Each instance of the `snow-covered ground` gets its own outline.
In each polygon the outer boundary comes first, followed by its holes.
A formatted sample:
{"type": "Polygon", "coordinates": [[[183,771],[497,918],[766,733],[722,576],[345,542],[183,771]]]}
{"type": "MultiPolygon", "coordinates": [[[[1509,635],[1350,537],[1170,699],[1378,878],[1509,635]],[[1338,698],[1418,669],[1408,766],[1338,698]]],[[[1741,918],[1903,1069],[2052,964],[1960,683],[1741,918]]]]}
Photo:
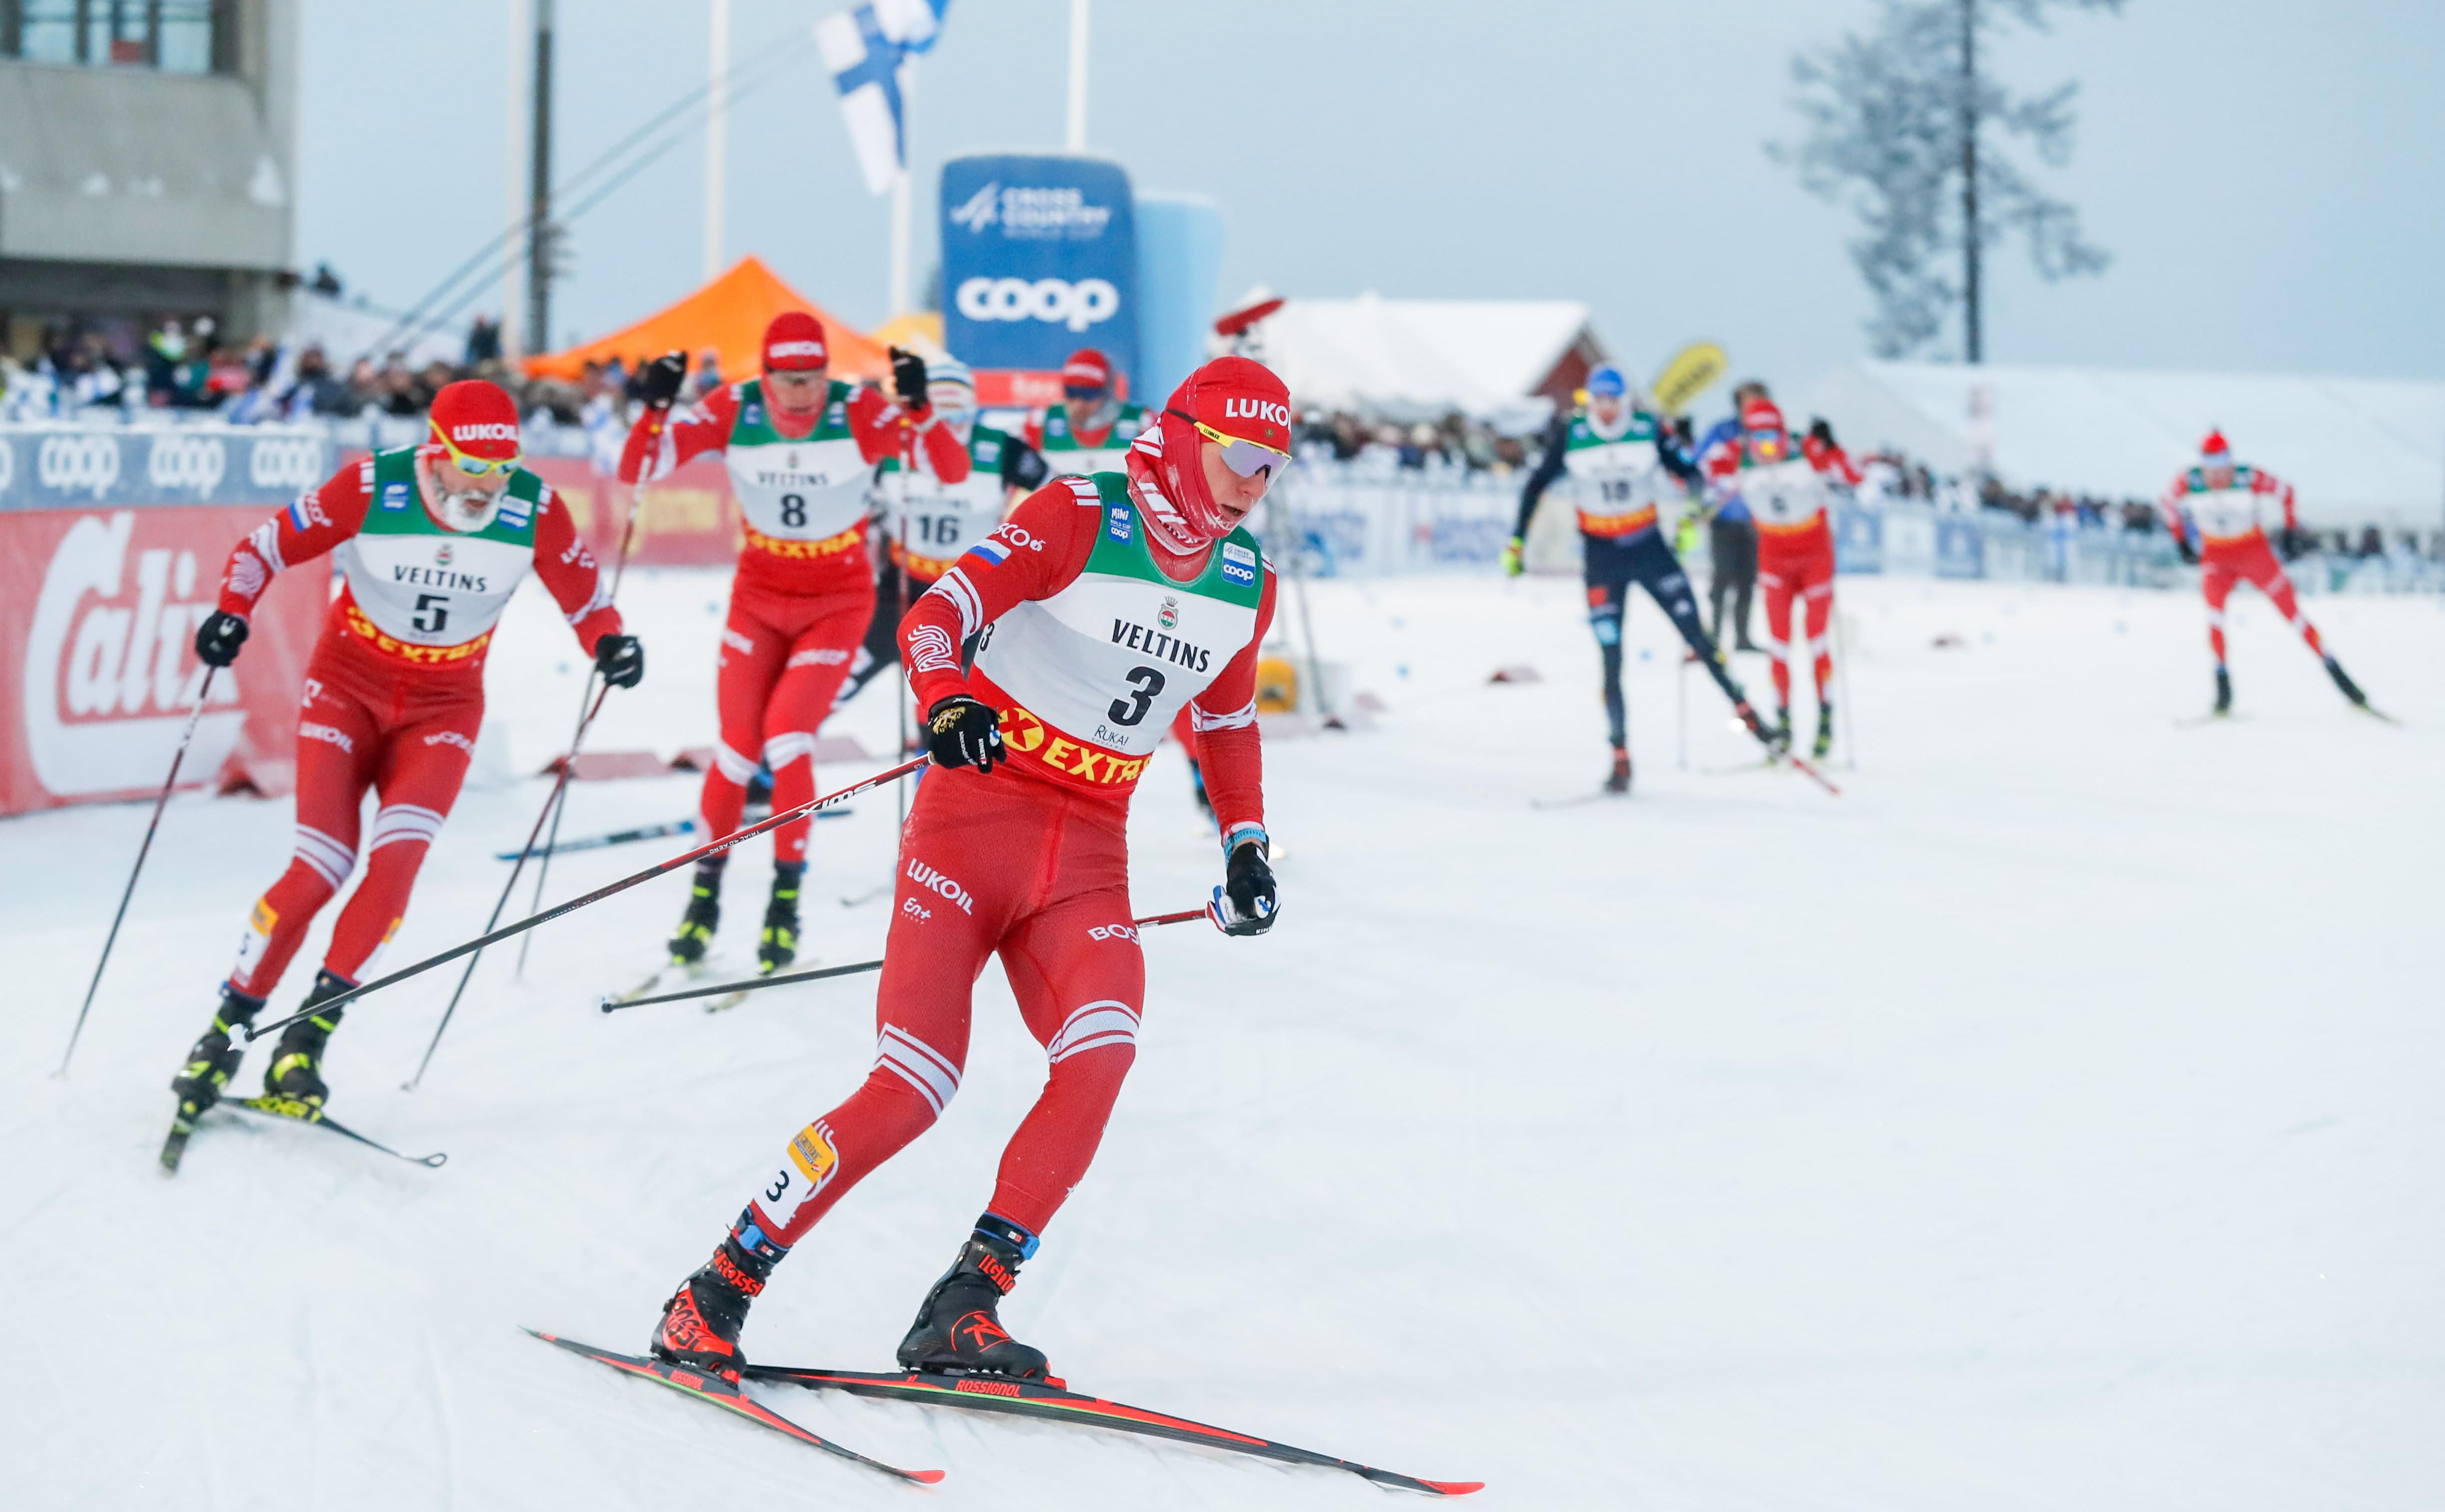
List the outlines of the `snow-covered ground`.
{"type": "MultiPolygon", "coordinates": [[[[1319,586],[1317,632],[1387,708],[1372,731],[1276,743],[1267,755],[1286,912],[1270,938],[1241,943],[1193,925],[1152,936],[1146,1034],[1105,1149],[1004,1312],[1077,1386],[1420,1475],[1488,1481],[1476,1504],[1526,1508],[2432,1508],[2445,1502],[2445,1228],[2437,851],[2445,826],[2445,604],[2319,599],[2329,641],[2404,729],[2351,715],[2262,600],[2239,597],[2232,650],[2245,720],[2180,729],[2210,693],[2199,604],[2191,595],[1844,579],[1860,741],[1839,800],[1785,773],[1706,774],[1744,756],[1704,681],[1689,679],[1690,771],[1675,766],[1676,661],[1652,605],[1633,614],[1633,798],[1538,812],[1529,803],[1591,789],[1605,756],[1576,582],[1443,579],[1319,586]],[[1544,681],[1490,686],[1493,667],[1521,662],[1544,681]]],[[[314,1131],[214,1117],[172,1181],[155,1167],[175,1062],[206,1017],[250,903],[287,860],[288,804],[189,797],[173,804],[70,1081],[49,1079],[146,814],[133,805],[0,822],[11,1004],[0,1026],[0,1260],[20,1355],[0,1390],[10,1507],[919,1505],[1008,1508],[1378,1506],[1356,1479],[1058,1427],[773,1388],[774,1407],[876,1456],[951,1472],[932,1492],[896,1484],[525,1338],[521,1323],[632,1350],[794,1129],[865,1075],[872,979],[778,990],[719,1017],[678,1006],[602,1017],[592,1002],[649,968],[684,893],[674,875],[541,932],[522,982],[493,955],[420,1092],[401,1092],[456,975],[447,969],[361,1003],[333,1043],[334,1112],[447,1168],[388,1163],[314,1131]]],[[[995,1154],[1039,1085],[1042,1058],[988,971],[966,1083],[941,1127],[856,1192],[780,1272],[746,1335],[757,1358],[879,1368],[989,1191],[995,1154]]],[[[707,738],[719,576],[642,571],[625,597],[650,647],[647,686],[612,700],[595,746],[673,749],[707,738]]],[[[477,931],[545,786],[531,779],[460,801],[387,963],[403,964],[477,931]]],[[[583,664],[532,589],[498,639],[493,700],[528,771],[567,737],[583,664]]],[[[871,954],[885,908],[838,904],[888,871],[892,798],[819,828],[808,944],[826,962],[871,954]]],[[[1195,905],[1219,869],[1168,755],[1138,798],[1135,898],[1144,911],[1195,905]]],[[[570,833],[687,813],[694,784],[681,777],[580,786],[570,833]]],[[[761,846],[733,869],[725,947],[746,958],[764,881],[761,846]]],[[[552,893],[571,896],[654,859],[639,846],[562,860],[552,893]]],[[[881,757],[892,714],[873,692],[844,721],[881,757]]],[[[291,1008],[321,951],[319,929],[274,1007],[291,1008]]]]}

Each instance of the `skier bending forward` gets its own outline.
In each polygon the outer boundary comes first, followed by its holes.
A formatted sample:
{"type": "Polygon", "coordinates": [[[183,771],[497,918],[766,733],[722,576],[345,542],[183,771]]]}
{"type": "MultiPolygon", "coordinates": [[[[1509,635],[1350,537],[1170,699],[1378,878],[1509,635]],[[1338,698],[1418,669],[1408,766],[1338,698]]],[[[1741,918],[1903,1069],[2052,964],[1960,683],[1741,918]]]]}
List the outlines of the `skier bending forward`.
{"type": "Polygon", "coordinates": [[[1631,582],[1642,583],[1754,736],[1770,745],[1769,736],[1701,621],[1683,566],[1659,528],[1659,510],[1699,476],[1664,422],[1633,402],[1620,369],[1607,363],[1588,374],[1585,406],[1557,420],[1540,464],[1523,488],[1515,532],[1502,554],[1503,570],[1514,577],[1523,570],[1523,544],[1542,495],[1567,475],[1579,484],[1578,513],[1590,623],[1599,647],[1612,761],[1603,791],[1626,793],[1633,782],[1622,672],[1622,633],[1631,582]]]}
{"type": "MultiPolygon", "coordinates": [[[[494,627],[517,585],[532,569],[611,685],[633,688],[643,677],[643,646],[623,628],[596,566],[555,493],[521,463],[517,410],[506,391],[480,380],[450,383],[434,398],[426,441],[349,462],[237,544],[228,561],[217,607],[197,632],[196,654],[212,666],[230,666],[248,635],[248,616],[274,573],[335,551],[343,578],[307,667],[298,738],[295,857],[254,905],[215,1017],[171,1085],[188,1120],[217,1101],[244,1053],[231,1034],[261,1011],[316,917],[364,854],[366,872],[340,915],[306,1006],[313,1007],[357,984],[401,924],[420,868],[452,807],[472,759],[484,708],[483,668],[494,627]],[[368,836],[361,834],[361,802],[369,788],[380,795],[368,836]]],[[[318,1108],[328,1094],[322,1072],[325,1046],[345,1009],[300,1020],[285,1030],[266,1073],[264,1093],[318,1108]]]]}
{"type": "Polygon", "coordinates": [[[1033,494],[920,599],[901,625],[902,647],[938,771],[920,788],[903,831],[895,905],[878,995],[878,1050],[871,1073],[849,1098],[795,1133],[712,1257],[668,1298],[651,1343],[656,1355],[737,1380],[744,1315],[775,1266],[849,1188],[927,1129],[958,1092],[969,1036],[973,981],[998,952],[1027,1025],[1049,1055],[1049,1080],[1004,1152],[991,1199],[951,1267],[930,1289],[897,1353],[904,1368],[1045,1375],[1046,1355],[1009,1337],[996,1313],[1048,1223],[1087,1170],[1133,1055],[1145,971],[1130,915],[1125,828],[1130,792],[1166,726],[1184,703],[1194,710],[1227,866],[1211,912],[1227,934],[1261,933],[1275,919],[1254,700],[1257,649],[1272,616],[1273,574],[1241,522],[1289,458],[1288,390],[1262,364],[1235,355],[1209,362],[1184,383],[1127,456],[1127,472],[1059,477],[1033,494]],[[960,646],[981,634],[972,670],[962,675],[960,646]]]}
{"type": "Polygon", "coordinates": [[[2212,431],[2202,443],[2200,463],[2176,476],[2160,499],[2160,508],[2185,559],[2203,562],[2201,584],[2207,606],[2215,686],[2214,716],[2229,715],[2232,699],[2225,638],[2225,604],[2235,584],[2246,580],[2259,588],[2317,656],[2341,692],[2354,704],[2366,708],[2366,697],[2324,646],[2318,630],[2300,610],[2293,587],[2269,545],[2261,506],[2270,500],[2280,505],[2286,558],[2292,557],[2299,532],[2293,486],[2260,469],[2236,464],[2221,431],[2212,431]],[[2200,545],[2191,544],[2193,526],[2200,545]]]}

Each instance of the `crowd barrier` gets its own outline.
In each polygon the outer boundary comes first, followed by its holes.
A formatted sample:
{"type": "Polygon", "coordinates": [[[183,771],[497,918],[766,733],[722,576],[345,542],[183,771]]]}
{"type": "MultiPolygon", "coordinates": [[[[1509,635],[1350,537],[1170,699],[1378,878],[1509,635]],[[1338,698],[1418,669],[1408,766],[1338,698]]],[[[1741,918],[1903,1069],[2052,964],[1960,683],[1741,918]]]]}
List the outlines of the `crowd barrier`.
{"type": "MultiPolygon", "coordinates": [[[[232,543],[367,445],[405,444],[421,433],[420,421],[386,417],[334,426],[0,427],[0,705],[11,713],[0,741],[0,812],[143,794],[158,785],[202,679],[190,645],[232,543]]],[[[1293,535],[1300,569],[1319,578],[1492,569],[1512,532],[1521,476],[1303,460],[1254,520],[1260,532],[1293,535]]],[[[2193,580],[2164,533],[2077,525],[2069,515],[2030,523],[2004,512],[1947,513],[1912,501],[1845,499],[1836,509],[1838,569],[1850,573],[2167,587],[2193,580]]],[[[241,782],[276,793],[291,783],[297,695],[328,590],[327,562],[284,573],[265,601],[235,675],[217,679],[184,771],[198,784],[241,782]]],[[[743,524],[723,466],[704,459],[633,492],[605,475],[582,433],[569,428],[529,455],[600,559],[612,561],[636,512],[631,564],[721,567],[735,559],[743,524]]],[[[2406,555],[2364,560],[2310,556],[2290,569],[2304,592],[2445,592],[2445,568],[2406,555]]],[[[1558,489],[1528,544],[1533,569],[1577,574],[1578,548],[1567,489],[1558,489]]],[[[1702,577],[1708,569],[1703,534],[1689,565],[1702,577]]]]}
{"type": "MultiPolygon", "coordinates": [[[[1494,566],[1516,521],[1522,476],[1445,470],[1400,470],[1359,464],[1301,462],[1285,480],[1278,497],[1307,572],[1316,576],[1370,576],[1494,566]]],[[[1919,501],[1852,496],[1834,507],[1838,569],[1842,573],[2156,588],[2187,586],[2197,571],[2182,563],[2170,535],[2052,515],[2032,523],[2005,511],[1948,512],[1919,501]]],[[[2287,569],[2303,592],[2445,592],[2445,564],[2403,553],[2366,559],[2311,552],[2287,569]]],[[[1580,569],[1569,489],[1558,485],[1539,513],[1525,554],[1532,571],[1575,574],[1580,569]]],[[[1685,559],[1703,577],[1711,566],[1704,532],[1685,559]]],[[[1275,524],[1261,508],[1256,525],[1261,535],[1275,524]]]]}

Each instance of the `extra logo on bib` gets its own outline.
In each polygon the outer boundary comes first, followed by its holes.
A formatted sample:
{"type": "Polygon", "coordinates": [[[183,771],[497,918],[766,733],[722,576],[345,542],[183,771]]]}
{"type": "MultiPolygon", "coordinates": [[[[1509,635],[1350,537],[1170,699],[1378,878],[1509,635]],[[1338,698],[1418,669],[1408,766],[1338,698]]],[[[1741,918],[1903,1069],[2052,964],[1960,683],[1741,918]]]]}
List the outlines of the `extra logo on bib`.
{"type": "Polygon", "coordinates": [[[1248,548],[1226,540],[1222,547],[1222,573],[1226,579],[1245,585],[1253,585],[1256,581],[1257,555],[1248,548]]]}

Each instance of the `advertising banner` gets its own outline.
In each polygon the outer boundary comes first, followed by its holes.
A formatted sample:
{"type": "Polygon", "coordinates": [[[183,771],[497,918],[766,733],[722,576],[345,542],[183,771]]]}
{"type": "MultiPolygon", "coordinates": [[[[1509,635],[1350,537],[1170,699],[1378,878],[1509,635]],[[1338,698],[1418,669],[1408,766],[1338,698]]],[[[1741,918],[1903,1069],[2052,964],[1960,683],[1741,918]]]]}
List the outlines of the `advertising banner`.
{"type": "Polygon", "coordinates": [[[229,427],[187,427],[151,431],[38,427],[0,432],[0,513],[40,510],[241,504],[281,506],[327,476],[335,463],[332,446],[320,431],[229,427]]]}
{"type": "MultiPolygon", "coordinates": [[[[631,566],[730,566],[743,542],[741,514],[725,467],[717,457],[693,460],[641,490],[642,513],[628,559],[631,566]]],[[[585,457],[529,457],[526,466],[546,480],[569,508],[573,525],[607,572],[617,559],[627,519],[630,487],[595,471],[585,457]]]]}
{"type": "Polygon", "coordinates": [[[952,159],[943,169],[941,231],[945,346],[979,373],[980,401],[990,406],[1057,401],[1058,370],[1070,352],[1085,345],[1101,349],[1140,397],[1136,234],[1130,183],[1120,165],[1104,159],[1048,154],[990,154],[952,159]]]}
{"type": "MultiPolygon", "coordinates": [[[[222,566],[233,543],[268,516],[264,505],[189,506],[53,509],[0,508],[0,814],[91,801],[150,796],[158,792],[204,679],[192,648],[195,630],[215,607],[222,566]]],[[[182,787],[242,782],[269,794],[293,787],[295,732],[304,671],[328,599],[328,565],[317,560],[278,576],[251,618],[251,634],[238,663],[217,676],[181,771],[182,787]]],[[[108,457],[134,460],[140,471],[163,453],[159,438],[111,437],[119,447],[77,450],[80,488],[106,473],[108,457]]],[[[253,448],[232,444],[219,454],[243,476],[253,448]]],[[[26,437],[0,439],[0,453],[23,463],[26,437]]],[[[52,489],[68,466],[55,450],[52,489]]],[[[99,492],[113,496],[119,481],[104,477],[99,492]]],[[[22,472],[0,498],[16,495],[22,472]]]]}

